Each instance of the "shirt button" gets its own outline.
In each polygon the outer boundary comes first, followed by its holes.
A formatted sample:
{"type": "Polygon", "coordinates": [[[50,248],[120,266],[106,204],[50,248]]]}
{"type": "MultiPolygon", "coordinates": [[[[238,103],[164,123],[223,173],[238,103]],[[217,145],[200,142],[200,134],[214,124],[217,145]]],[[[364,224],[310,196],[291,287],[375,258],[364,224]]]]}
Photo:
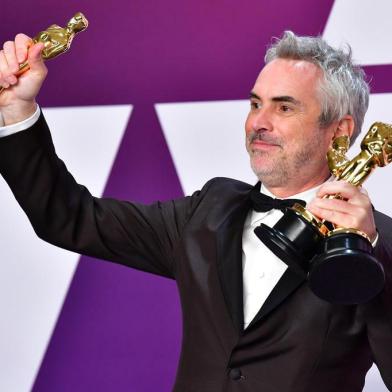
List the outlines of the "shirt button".
{"type": "Polygon", "coordinates": [[[232,368],[231,370],[230,368],[229,377],[233,380],[239,380],[244,378],[240,369],[238,368],[232,368]]]}
{"type": "Polygon", "coordinates": [[[263,272],[262,271],[259,275],[260,280],[261,279],[265,277],[265,273],[263,272]]]}

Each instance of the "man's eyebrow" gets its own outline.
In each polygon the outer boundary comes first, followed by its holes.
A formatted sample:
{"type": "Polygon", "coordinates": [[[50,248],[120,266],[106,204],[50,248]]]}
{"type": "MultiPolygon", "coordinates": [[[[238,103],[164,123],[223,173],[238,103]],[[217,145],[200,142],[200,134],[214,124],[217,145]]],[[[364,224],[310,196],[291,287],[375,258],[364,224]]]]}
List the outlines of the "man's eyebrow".
{"type": "Polygon", "coordinates": [[[255,98],[256,99],[260,100],[260,98],[255,92],[251,91],[249,94],[249,99],[255,98]]]}
{"type": "Polygon", "coordinates": [[[293,97],[291,96],[276,96],[278,97],[273,97],[272,100],[274,102],[287,102],[292,103],[298,106],[302,105],[301,104],[301,102],[293,97]]]}
{"type": "MultiPolygon", "coordinates": [[[[291,96],[276,96],[278,97],[273,97],[271,100],[274,102],[287,102],[292,103],[299,106],[301,105],[301,102],[293,97],[291,96]]],[[[253,99],[252,98],[260,100],[262,99],[254,92],[252,90],[249,95],[249,99],[253,99]]]]}

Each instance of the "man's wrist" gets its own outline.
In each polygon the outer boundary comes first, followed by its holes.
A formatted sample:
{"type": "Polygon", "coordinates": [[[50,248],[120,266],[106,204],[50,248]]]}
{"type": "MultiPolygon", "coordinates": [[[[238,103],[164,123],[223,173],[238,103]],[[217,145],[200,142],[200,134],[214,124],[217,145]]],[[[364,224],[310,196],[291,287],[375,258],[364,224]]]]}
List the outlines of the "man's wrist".
{"type": "Polygon", "coordinates": [[[23,121],[6,126],[0,126],[0,139],[7,136],[14,134],[18,132],[26,130],[34,125],[38,120],[40,116],[41,112],[41,110],[38,104],[35,113],[23,121]]]}
{"type": "Polygon", "coordinates": [[[1,113],[3,121],[3,126],[7,126],[22,122],[32,116],[36,112],[37,108],[37,103],[34,101],[27,101],[25,102],[21,102],[17,104],[10,105],[1,108],[1,113]]]}

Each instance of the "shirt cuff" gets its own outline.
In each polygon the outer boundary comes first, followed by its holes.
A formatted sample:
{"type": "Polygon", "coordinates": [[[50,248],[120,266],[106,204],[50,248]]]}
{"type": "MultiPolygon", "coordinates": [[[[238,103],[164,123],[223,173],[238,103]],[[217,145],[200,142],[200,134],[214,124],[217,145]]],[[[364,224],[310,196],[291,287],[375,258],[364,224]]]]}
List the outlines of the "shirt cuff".
{"type": "Polygon", "coordinates": [[[37,108],[34,114],[28,118],[20,122],[11,125],[5,126],[4,125],[4,121],[1,115],[0,113],[0,138],[3,137],[14,134],[15,133],[26,130],[32,126],[38,121],[41,111],[40,107],[37,104],[37,108]]]}

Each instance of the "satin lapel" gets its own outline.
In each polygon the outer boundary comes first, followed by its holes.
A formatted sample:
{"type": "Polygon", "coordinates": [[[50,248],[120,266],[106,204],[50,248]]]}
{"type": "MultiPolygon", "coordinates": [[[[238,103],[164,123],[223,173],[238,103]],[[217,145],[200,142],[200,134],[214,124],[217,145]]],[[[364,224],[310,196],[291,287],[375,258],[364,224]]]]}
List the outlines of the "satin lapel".
{"type": "Polygon", "coordinates": [[[228,217],[219,227],[217,231],[218,272],[221,285],[226,304],[235,327],[240,333],[243,329],[243,292],[242,269],[242,237],[245,220],[250,206],[246,200],[241,206],[231,213],[228,217]]]}
{"type": "Polygon", "coordinates": [[[287,297],[305,281],[305,278],[292,270],[291,268],[287,268],[287,269],[270,294],[265,302],[248,327],[248,329],[268,314],[284,301],[287,297]]]}

